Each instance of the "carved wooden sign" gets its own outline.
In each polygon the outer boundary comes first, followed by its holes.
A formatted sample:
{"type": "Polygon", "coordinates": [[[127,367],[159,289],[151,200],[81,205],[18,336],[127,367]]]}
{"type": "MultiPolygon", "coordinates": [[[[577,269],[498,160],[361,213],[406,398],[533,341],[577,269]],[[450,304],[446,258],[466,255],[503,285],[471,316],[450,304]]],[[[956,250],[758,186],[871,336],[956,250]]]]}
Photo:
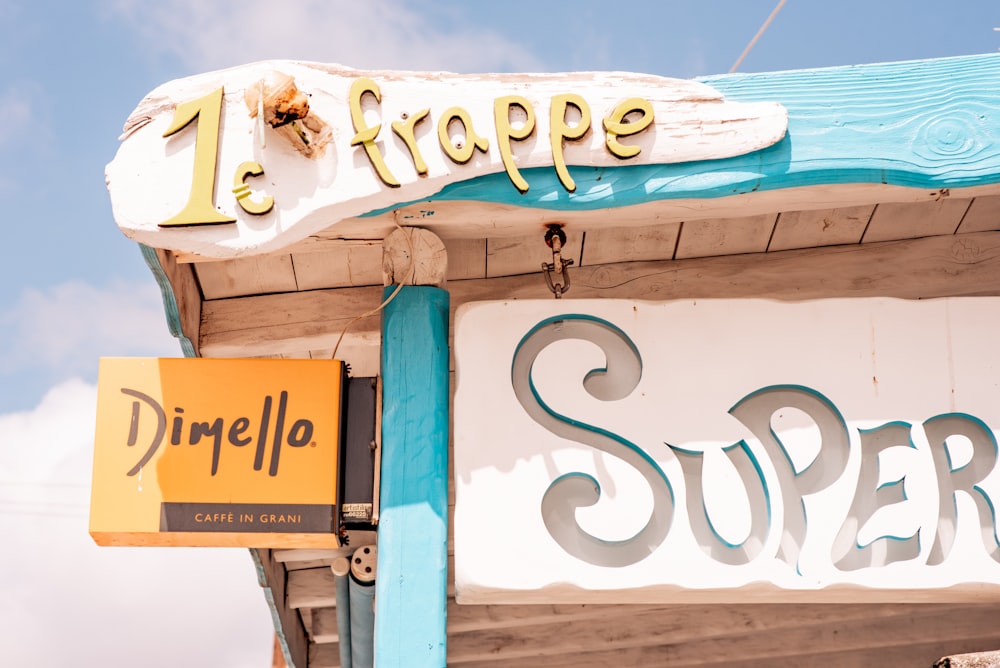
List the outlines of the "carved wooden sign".
{"type": "Polygon", "coordinates": [[[746,154],[775,144],[785,136],[788,115],[780,104],[769,102],[730,103],[709,86],[698,82],[622,73],[494,75],[356,71],[337,66],[289,62],[265,62],[170,82],[150,93],[127,121],[122,144],[106,173],[116,221],[128,236],[149,245],[222,258],[275,250],[343,220],[432,196],[446,186],[491,174],[506,174],[514,194],[531,190],[530,168],[552,167],[566,196],[577,196],[572,166],[612,167],[704,161],[746,154]]]}
{"type": "Polygon", "coordinates": [[[997,429],[1000,425],[1000,364],[992,337],[1000,299],[976,298],[911,302],[885,299],[780,303],[762,300],[714,300],[659,303],[600,300],[478,303],[461,307],[456,322],[455,471],[455,551],[457,595],[462,602],[578,602],[952,600],[994,596],[1000,589],[1000,547],[996,510],[1000,505],[997,429]]]}

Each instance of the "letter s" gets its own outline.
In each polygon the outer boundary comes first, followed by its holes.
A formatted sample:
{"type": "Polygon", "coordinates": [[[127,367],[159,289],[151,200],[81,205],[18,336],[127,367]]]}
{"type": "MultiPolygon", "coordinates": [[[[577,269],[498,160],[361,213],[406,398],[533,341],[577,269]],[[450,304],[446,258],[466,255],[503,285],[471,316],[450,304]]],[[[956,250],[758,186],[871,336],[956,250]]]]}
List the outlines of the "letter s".
{"type": "Polygon", "coordinates": [[[515,351],[512,362],[511,382],[519,402],[531,418],[556,436],[585,444],[620,458],[642,474],[650,486],[653,496],[653,508],[647,523],[634,537],[618,541],[605,541],[586,532],[577,524],[575,514],[577,508],[597,503],[601,494],[600,485],[591,475],[578,472],[564,474],[550,484],[542,499],[542,517],[548,532],[566,552],[588,563],[608,567],[621,567],[637,563],[651,554],[665,539],[672,523],[674,503],[672,488],[665,474],[654,460],[639,447],[619,436],[553,411],[538,394],[532,378],[533,364],[540,352],[551,343],[564,339],[579,339],[593,343],[603,350],[608,361],[605,369],[593,369],[583,380],[584,388],[595,398],[605,401],[619,400],[631,394],[639,382],[642,365],[638,351],[626,334],[609,322],[584,315],[568,314],[542,320],[521,340],[515,351]]]}

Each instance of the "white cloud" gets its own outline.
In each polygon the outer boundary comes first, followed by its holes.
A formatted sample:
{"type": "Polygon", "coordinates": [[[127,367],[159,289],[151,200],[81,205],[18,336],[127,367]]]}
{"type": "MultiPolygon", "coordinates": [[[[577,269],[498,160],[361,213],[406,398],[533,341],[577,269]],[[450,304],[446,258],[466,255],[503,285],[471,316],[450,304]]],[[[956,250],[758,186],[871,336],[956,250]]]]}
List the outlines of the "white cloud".
{"type": "Polygon", "coordinates": [[[456,17],[442,15],[441,9],[431,18],[409,8],[400,0],[361,2],[342,0],[302,0],[292,3],[276,3],[270,0],[226,0],[208,3],[201,0],[172,0],[149,4],[134,0],[108,0],[107,9],[127,22],[152,47],[175,56],[197,71],[231,66],[271,58],[307,60],[358,67],[414,70],[489,71],[538,71],[540,62],[526,45],[516,43],[480,24],[442,26],[456,17]]]}
{"type": "MultiPolygon", "coordinates": [[[[20,196],[20,184],[23,179],[26,165],[35,160],[42,162],[53,159],[56,142],[51,117],[51,102],[47,103],[43,86],[37,81],[22,80],[14,81],[9,77],[0,91],[0,119],[0,154],[6,158],[0,162],[0,193],[9,194],[16,198],[20,196]],[[21,159],[8,159],[16,154],[21,159]]],[[[4,22],[4,7],[0,4],[0,23],[4,22]]]]}
{"type": "Polygon", "coordinates": [[[81,374],[93,376],[99,356],[147,355],[154,356],[179,356],[180,345],[168,332],[159,290],[152,281],[135,284],[118,281],[104,287],[96,287],[78,279],[41,290],[27,287],[13,306],[0,314],[0,368],[7,374],[28,369],[42,369],[59,373],[59,378],[81,374]]]}
{"type": "Polygon", "coordinates": [[[232,667],[268,665],[273,630],[268,609],[247,550],[124,548],[98,548],[86,533],[96,388],[79,380],[70,380],[52,389],[34,410],[0,416],[0,533],[5,539],[0,555],[0,572],[5,573],[4,596],[0,597],[0,640],[6,665],[53,667],[69,665],[232,667]]]}
{"type": "MultiPolygon", "coordinates": [[[[38,92],[31,87],[21,87],[17,89],[10,85],[6,90],[0,92],[0,107],[3,111],[3,122],[0,126],[0,148],[18,138],[23,137],[26,129],[31,127],[33,111],[38,92]]],[[[2,8],[0,8],[0,15],[2,15],[2,8]]]]}

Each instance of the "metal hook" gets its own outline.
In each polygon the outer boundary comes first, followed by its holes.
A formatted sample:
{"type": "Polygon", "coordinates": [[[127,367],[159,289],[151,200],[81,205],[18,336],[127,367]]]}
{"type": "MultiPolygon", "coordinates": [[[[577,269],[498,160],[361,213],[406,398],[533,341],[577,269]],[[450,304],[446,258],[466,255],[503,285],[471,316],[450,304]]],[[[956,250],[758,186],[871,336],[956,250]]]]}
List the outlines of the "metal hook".
{"type": "Polygon", "coordinates": [[[575,261],[562,258],[562,248],[566,241],[566,236],[560,224],[549,224],[544,239],[547,246],[552,249],[553,259],[551,263],[542,263],[543,276],[549,289],[553,292],[556,299],[560,299],[570,288],[570,278],[567,269],[575,261]]]}

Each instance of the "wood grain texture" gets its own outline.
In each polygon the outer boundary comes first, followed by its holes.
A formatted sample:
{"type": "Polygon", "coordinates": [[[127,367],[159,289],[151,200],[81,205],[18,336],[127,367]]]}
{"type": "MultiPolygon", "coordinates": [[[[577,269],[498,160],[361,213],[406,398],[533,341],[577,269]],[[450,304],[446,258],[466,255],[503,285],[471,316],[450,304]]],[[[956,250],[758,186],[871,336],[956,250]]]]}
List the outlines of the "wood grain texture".
{"type": "Polygon", "coordinates": [[[349,556],[357,547],[344,547],[336,549],[276,549],[272,551],[273,556],[276,561],[287,564],[297,562],[321,560],[332,560],[341,556],[349,556]]]}
{"type": "MultiPolygon", "coordinates": [[[[499,238],[518,237],[553,223],[564,224],[568,230],[589,231],[649,226],[652,220],[658,225],[705,219],[736,218],[790,211],[807,211],[866,206],[891,202],[910,203],[938,201],[941,197],[941,188],[921,189],[877,183],[853,183],[828,185],[808,185],[776,190],[754,190],[711,198],[692,197],[669,200],[653,200],[625,207],[610,207],[569,212],[553,208],[531,208],[512,203],[499,203],[458,200],[441,200],[401,206],[385,212],[346,219],[318,233],[333,239],[361,238],[382,239],[393,227],[393,219],[406,219],[433,231],[444,240],[479,237],[499,238]]],[[[958,199],[997,196],[1000,192],[1000,183],[972,187],[949,189],[950,197],[958,199]]]]}
{"type": "Polygon", "coordinates": [[[299,289],[291,256],[286,254],[278,254],[237,258],[223,261],[199,263],[188,265],[195,268],[206,299],[216,299],[248,295],[287,292],[299,289]]]}
{"type": "Polygon", "coordinates": [[[415,227],[394,229],[384,240],[382,248],[382,285],[421,285],[439,287],[445,280],[447,275],[448,255],[443,242],[431,231],[415,227]]]}
{"type": "Polygon", "coordinates": [[[967,233],[1000,229],[1000,195],[990,197],[978,197],[973,200],[959,228],[959,233],[967,233]]]}
{"type": "Polygon", "coordinates": [[[859,243],[875,209],[874,205],[859,206],[822,210],[781,212],[778,217],[768,249],[774,251],[845,244],[859,243]]]}
{"type": "Polygon", "coordinates": [[[336,605],[334,576],[328,565],[323,567],[288,571],[287,576],[287,590],[286,594],[288,607],[293,609],[304,608],[331,607],[336,605]]]}
{"type": "Polygon", "coordinates": [[[327,250],[314,249],[310,252],[295,253],[291,254],[298,290],[309,290],[333,287],[374,285],[381,285],[381,266],[382,250],[381,243],[373,241],[349,241],[336,244],[329,244],[327,250]]]}
{"type": "Polygon", "coordinates": [[[312,643],[309,645],[308,654],[309,659],[308,668],[338,668],[341,666],[339,653],[339,644],[334,642],[332,643],[312,643]]]}
{"type": "Polygon", "coordinates": [[[936,202],[915,204],[901,203],[891,203],[881,204],[876,207],[863,238],[864,242],[870,242],[955,234],[972,200],[946,197],[936,202]]]}
{"type": "Polygon", "coordinates": [[[608,615],[605,619],[587,623],[564,622],[555,617],[516,629],[495,629],[450,637],[448,665],[488,666],[517,665],[522,668],[615,665],[741,665],[758,660],[763,665],[795,665],[799,654],[825,654],[829,665],[842,665],[837,658],[840,653],[868,652],[867,666],[887,665],[881,654],[889,649],[936,641],[937,648],[965,640],[1000,639],[996,621],[1000,606],[869,605],[850,604],[842,605],[781,605],[687,606],[656,613],[608,615]]]}
{"type": "Polygon", "coordinates": [[[755,253],[762,253],[766,250],[777,218],[776,214],[766,214],[757,216],[728,219],[711,219],[687,221],[681,226],[675,255],[676,259],[755,253]]]}
{"type": "Polygon", "coordinates": [[[196,357],[200,355],[199,347],[202,294],[193,269],[189,266],[178,263],[173,253],[162,249],[156,249],[141,245],[140,249],[145,260],[158,284],[170,333],[179,340],[183,354],[187,357],[196,357]]]}
{"type": "Polygon", "coordinates": [[[331,643],[338,642],[339,636],[336,607],[318,607],[312,609],[312,625],[310,636],[313,643],[331,643]]]}
{"type": "MultiPolygon", "coordinates": [[[[274,352],[332,348],[338,335],[356,316],[374,309],[381,301],[382,287],[367,287],[266,295],[207,301],[202,305],[201,342],[206,356],[221,357],[252,356],[274,352]],[[274,344],[284,340],[289,344],[275,348],[274,344]]],[[[357,339],[357,345],[379,345],[379,316],[371,316],[351,325],[344,343],[349,345],[348,338],[357,339]]]]}
{"type": "Polygon", "coordinates": [[[462,280],[476,278],[486,278],[487,239],[449,239],[444,241],[448,257],[448,280],[462,280]]]}
{"type": "MultiPolygon", "coordinates": [[[[911,299],[971,295],[1000,294],[1000,232],[984,232],[973,234],[747,255],[670,261],[623,263],[572,268],[572,289],[566,299],[598,297],[653,300],[752,297],[795,300],[841,297],[894,297],[911,299]]],[[[208,301],[203,304],[201,348],[207,356],[261,355],[331,346],[350,316],[375,307],[381,299],[377,288],[348,288],[208,301]]],[[[454,308],[465,302],[493,299],[548,299],[551,295],[539,274],[482,280],[453,281],[448,284],[454,308]]],[[[359,345],[378,350],[378,322],[374,317],[355,324],[349,332],[359,345]]]]}
{"type": "Polygon", "coordinates": [[[591,230],[585,233],[584,247],[578,266],[606,264],[625,261],[647,261],[673,258],[680,229],[679,222],[632,228],[612,228],[591,230]]]}

